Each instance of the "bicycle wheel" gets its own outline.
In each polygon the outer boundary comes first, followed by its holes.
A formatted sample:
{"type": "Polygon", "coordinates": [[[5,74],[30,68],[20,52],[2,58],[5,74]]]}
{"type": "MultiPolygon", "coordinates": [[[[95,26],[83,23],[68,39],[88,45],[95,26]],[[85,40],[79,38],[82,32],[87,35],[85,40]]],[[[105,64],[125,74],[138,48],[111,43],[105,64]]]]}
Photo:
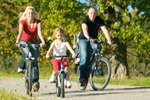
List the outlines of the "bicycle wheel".
{"type": "Polygon", "coordinates": [[[61,92],[63,99],[65,97],[65,93],[64,86],[64,80],[65,74],[63,73],[61,73],[61,80],[60,78],[61,82],[61,92]]]}
{"type": "Polygon", "coordinates": [[[31,66],[32,62],[30,61],[28,61],[28,78],[29,90],[29,96],[32,96],[32,64],[31,66]]]}
{"type": "MultiPolygon", "coordinates": [[[[25,72],[25,86],[27,95],[29,95],[29,90],[28,77],[28,69],[26,69],[25,72]]],[[[26,68],[28,68],[28,65],[26,63],[26,68]]]]}
{"type": "Polygon", "coordinates": [[[58,77],[56,75],[56,93],[57,97],[60,97],[61,91],[60,87],[58,85],[58,77]]]}
{"type": "Polygon", "coordinates": [[[111,66],[109,62],[106,58],[102,57],[98,59],[96,63],[92,66],[92,69],[90,75],[90,83],[93,89],[96,90],[103,90],[108,84],[110,80],[111,74],[111,66]]]}
{"type": "Polygon", "coordinates": [[[84,86],[81,86],[81,83],[79,82],[80,74],[79,65],[77,68],[77,85],[80,90],[85,90],[87,86],[88,82],[88,80],[84,86]]]}

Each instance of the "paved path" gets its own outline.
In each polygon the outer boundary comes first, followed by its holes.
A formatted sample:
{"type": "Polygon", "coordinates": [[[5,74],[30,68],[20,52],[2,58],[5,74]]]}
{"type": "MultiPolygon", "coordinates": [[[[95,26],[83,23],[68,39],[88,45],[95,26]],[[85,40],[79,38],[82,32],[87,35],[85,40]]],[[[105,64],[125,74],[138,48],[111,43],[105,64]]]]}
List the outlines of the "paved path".
{"type": "MultiPolygon", "coordinates": [[[[57,97],[56,95],[55,88],[55,84],[51,84],[47,81],[49,80],[44,80],[40,79],[41,87],[38,93],[33,93],[33,97],[31,98],[35,98],[39,100],[150,100],[150,87],[134,87],[130,86],[112,85],[108,85],[105,90],[101,91],[94,91],[91,87],[89,83],[88,86],[86,90],[85,91],[81,90],[78,89],[76,82],[72,82],[73,87],[70,89],[65,89],[65,98],[57,97]]],[[[29,97],[30,96],[25,95],[25,88],[23,80],[18,78],[0,78],[0,89],[3,90],[3,89],[7,91],[11,91],[17,94],[18,94],[29,97]]]]}

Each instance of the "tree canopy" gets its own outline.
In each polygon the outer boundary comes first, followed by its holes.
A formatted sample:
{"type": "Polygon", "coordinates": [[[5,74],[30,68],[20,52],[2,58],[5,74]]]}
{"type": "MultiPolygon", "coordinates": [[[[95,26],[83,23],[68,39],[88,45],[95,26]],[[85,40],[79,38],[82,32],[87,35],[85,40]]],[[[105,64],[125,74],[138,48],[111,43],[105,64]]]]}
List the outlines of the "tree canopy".
{"type": "MultiPolygon", "coordinates": [[[[124,55],[131,53],[132,54],[136,55],[136,56],[139,61],[139,62],[143,62],[147,64],[150,63],[149,57],[150,55],[150,33],[149,35],[150,29],[150,16],[150,4],[149,0],[85,0],[86,2],[87,3],[82,3],[77,0],[21,0],[1,0],[0,3],[0,39],[0,55],[3,59],[4,62],[8,57],[13,56],[17,56],[21,54],[20,50],[14,46],[18,32],[19,18],[18,16],[20,12],[24,12],[25,8],[30,5],[32,5],[36,10],[39,14],[38,20],[39,18],[42,22],[42,32],[47,45],[45,48],[41,48],[41,53],[39,59],[41,59],[45,58],[45,55],[49,47],[50,43],[49,39],[53,40],[53,31],[56,27],[60,27],[65,30],[66,34],[65,33],[66,40],[70,42],[72,45],[73,41],[73,34],[78,34],[81,30],[81,20],[87,15],[87,11],[90,6],[93,6],[98,9],[98,14],[101,18],[105,20],[108,29],[113,40],[116,37],[120,40],[118,41],[119,45],[123,45],[126,49],[124,55]],[[128,6],[130,5],[133,9],[133,11],[129,12],[128,6]]],[[[99,34],[99,39],[103,39],[104,35],[103,35],[102,31],[99,31],[100,35],[99,34]]]]}

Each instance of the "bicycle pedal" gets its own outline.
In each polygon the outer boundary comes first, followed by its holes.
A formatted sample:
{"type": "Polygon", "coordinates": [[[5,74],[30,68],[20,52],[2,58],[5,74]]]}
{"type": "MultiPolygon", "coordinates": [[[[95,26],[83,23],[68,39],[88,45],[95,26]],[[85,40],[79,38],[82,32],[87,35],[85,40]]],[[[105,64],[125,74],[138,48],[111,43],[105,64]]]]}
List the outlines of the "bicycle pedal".
{"type": "Polygon", "coordinates": [[[57,81],[52,81],[49,83],[55,83],[57,81]]]}
{"type": "Polygon", "coordinates": [[[66,85],[65,88],[71,88],[71,86],[67,87],[66,85]]]}
{"type": "Polygon", "coordinates": [[[65,87],[70,89],[71,87],[72,86],[68,87],[67,86],[65,87]]]}
{"type": "Polygon", "coordinates": [[[24,72],[22,71],[20,72],[17,73],[19,74],[24,74],[24,72]]]}

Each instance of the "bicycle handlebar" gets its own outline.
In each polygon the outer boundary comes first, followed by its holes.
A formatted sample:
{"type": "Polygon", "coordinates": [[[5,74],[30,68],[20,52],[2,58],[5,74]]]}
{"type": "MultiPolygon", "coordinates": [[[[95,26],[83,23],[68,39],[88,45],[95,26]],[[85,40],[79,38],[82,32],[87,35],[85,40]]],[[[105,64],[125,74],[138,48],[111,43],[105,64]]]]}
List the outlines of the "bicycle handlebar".
{"type": "Polygon", "coordinates": [[[50,56],[49,59],[54,59],[58,57],[62,59],[63,58],[69,59],[73,59],[72,56],[50,56]]]}
{"type": "Polygon", "coordinates": [[[98,41],[96,39],[94,43],[96,44],[100,44],[109,45],[108,43],[103,41],[98,41]]]}
{"type": "Polygon", "coordinates": [[[24,48],[27,47],[40,47],[40,44],[28,44],[30,43],[26,44],[27,43],[23,44],[20,44],[20,46],[24,48]]]}

